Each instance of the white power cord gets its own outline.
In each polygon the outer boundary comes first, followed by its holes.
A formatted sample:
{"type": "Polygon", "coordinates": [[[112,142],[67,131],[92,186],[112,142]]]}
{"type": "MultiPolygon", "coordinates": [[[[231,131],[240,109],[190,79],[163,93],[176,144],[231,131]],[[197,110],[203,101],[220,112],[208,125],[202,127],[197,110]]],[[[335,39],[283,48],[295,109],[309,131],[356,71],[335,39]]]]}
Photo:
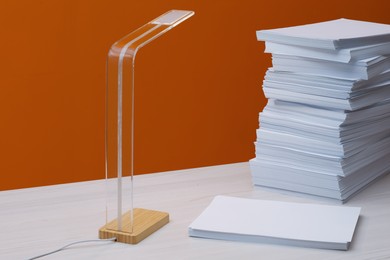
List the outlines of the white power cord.
{"type": "Polygon", "coordinates": [[[104,239],[86,240],[74,242],[64,246],[60,248],[47,253],[36,256],[28,259],[29,260],[37,259],[54,253],[58,252],[67,248],[73,245],[81,243],[98,242],[116,241],[116,240],[115,236],[114,238],[104,239]]]}

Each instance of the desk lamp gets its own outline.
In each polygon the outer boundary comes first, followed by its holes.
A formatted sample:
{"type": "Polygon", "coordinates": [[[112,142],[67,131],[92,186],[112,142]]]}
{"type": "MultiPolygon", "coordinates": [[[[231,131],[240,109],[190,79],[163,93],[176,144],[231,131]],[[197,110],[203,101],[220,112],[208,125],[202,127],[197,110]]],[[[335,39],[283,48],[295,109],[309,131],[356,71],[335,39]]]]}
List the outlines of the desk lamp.
{"type": "Polygon", "coordinates": [[[182,22],[194,15],[194,11],[171,10],[139,28],[113,44],[108,54],[107,67],[106,110],[105,143],[105,165],[107,198],[106,209],[106,224],[99,231],[99,238],[105,239],[115,237],[118,242],[136,244],[169,222],[169,213],[139,208],[133,208],[133,186],[134,164],[134,136],[135,124],[134,115],[135,89],[134,80],[135,58],[138,50],[182,22]],[[116,195],[114,201],[109,200],[110,185],[115,185],[116,195]],[[116,217],[112,221],[109,215],[116,211],[116,217]],[[125,208],[129,208],[127,212],[123,212],[125,208]]]}

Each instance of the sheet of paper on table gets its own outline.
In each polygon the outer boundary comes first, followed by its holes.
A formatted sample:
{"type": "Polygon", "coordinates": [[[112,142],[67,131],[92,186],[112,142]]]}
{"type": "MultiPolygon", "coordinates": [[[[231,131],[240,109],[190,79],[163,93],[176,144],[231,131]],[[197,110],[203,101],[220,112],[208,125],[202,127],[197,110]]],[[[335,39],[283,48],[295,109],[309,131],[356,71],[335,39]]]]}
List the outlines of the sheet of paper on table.
{"type": "Polygon", "coordinates": [[[270,243],[295,246],[311,247],[328,249],[347,250],[351,242],[359,216],[361,208],[357,207],[334,206],[270,201],[221,196],[216,196],[209,206],[189,225],[189,235],[193,237],[249,242],[270,243]]]}

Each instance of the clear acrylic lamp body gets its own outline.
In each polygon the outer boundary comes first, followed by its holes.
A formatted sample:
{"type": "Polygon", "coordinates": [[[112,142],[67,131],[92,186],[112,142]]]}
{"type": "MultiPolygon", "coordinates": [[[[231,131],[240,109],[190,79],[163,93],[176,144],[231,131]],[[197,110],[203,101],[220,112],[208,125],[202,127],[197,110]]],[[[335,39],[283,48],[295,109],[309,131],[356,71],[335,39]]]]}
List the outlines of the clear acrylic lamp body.
{"type": "MultiPolygon", "coordinates": [[[[135,160],[135,114],[134,105],[136,101],[135,90],[135,60],[138,50],[147,44],[168,31],[180,23],[194,15],[194,11],[171,10],[129,34],[113,44],[108,54],[107,67],[106,112],[106,146],[105,154],[106,176],[107,193],[106,224],[103,228],[110,231],[114,235],[102,235],[99,230],[100,238],[119,237],[118,233],[123,234],[135,235],[140,232],[140,223],[138,218],[142,215],[142,221],[147,221],[152,222],[159,217],[153,218],[149,221],[147,217],[141,209],[133,209],[133,180],[135,160]]],[[[151,211],[149,215],[157,216],[159,212],[151,211]]],[[[124,239],[120,242],[133,243],[124,239]]],[[[167,212],[165,222],[169,221],[167,212]]]]}

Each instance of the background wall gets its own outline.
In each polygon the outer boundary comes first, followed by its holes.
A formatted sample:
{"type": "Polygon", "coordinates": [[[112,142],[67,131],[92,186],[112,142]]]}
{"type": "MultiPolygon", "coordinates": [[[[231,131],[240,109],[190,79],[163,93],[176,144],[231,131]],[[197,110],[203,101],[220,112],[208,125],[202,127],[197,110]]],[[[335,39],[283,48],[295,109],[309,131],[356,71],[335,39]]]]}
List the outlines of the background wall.
{"type": "Polygon", "coordinates": [[[0,4],[1,43],[0,84],[0,190],[97,179],[104,178],[104,134],[105,66],[106,54],[111,44],[123,36],[170,9],[186,9],[195,11],[197,15],[144,48],[137,57],[137,82],[137,105],[136,173],[146,173],[247,161],[254,156],[255,131],[258,126],[258,115],[266,101],[261,91],[261,83],[265,70],[270,64],[270,56],[263,53],[263,44],[256,41],[255,30],[304,24],[343,17],[385,23],[390,23],[388,1],[302,1],[217,0],[209,1],[190,0],[144,1],[113,0],[107,1],[85,0],[55,0],[20,1],[2,0],[0,4]]]}

